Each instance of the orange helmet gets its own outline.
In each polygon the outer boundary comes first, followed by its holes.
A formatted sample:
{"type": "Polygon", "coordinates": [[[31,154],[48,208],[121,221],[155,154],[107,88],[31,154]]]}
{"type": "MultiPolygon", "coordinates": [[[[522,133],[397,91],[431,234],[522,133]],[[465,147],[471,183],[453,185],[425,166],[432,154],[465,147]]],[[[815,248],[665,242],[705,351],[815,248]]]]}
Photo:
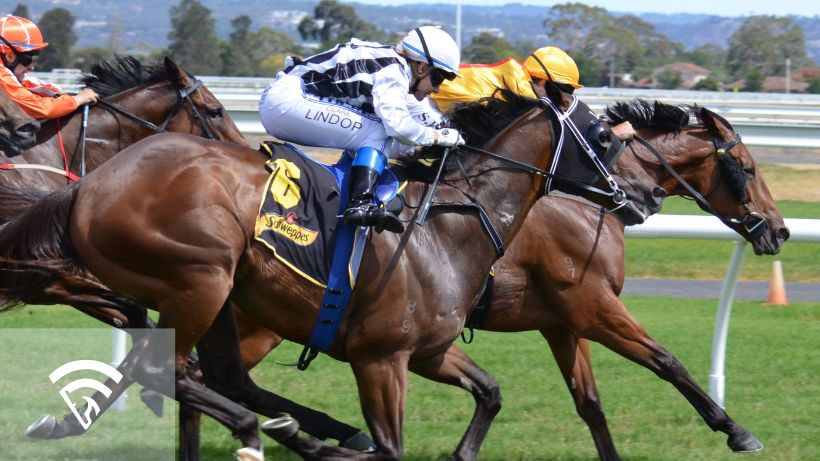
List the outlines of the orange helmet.
{"type": "Polygon", "coordinates": [[[538,48],[525,60],[523,64],[533,78],[548,79],[547,70],[551,81],[558,83],[567,84],[575,88],[582,88],[579,82],[579,72],[576,64],[572,58],[565,52],[559,48],[552,46],[538,48]]]}
{"type": "MultiPolygon", "coordinates": [[[[42,34],[37,26],[26,18],[9,15],[0,18],[0,35],[18,52],[24,53],[44,49],[48,44],[43,39],[42,34]]],[[[5,42],[0,41],[0,53],[8,53],[8,47],[5,42]]]]}

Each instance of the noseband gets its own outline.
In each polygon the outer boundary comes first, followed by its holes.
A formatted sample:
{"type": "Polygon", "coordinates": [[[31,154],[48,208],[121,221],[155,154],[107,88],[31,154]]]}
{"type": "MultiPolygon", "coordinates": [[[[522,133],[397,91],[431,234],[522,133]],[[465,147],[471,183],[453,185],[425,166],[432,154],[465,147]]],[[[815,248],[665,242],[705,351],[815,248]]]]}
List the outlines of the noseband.
{"type": "MultiPolygon", "coordinates": [[[[752,210],[748,199],[742,206],[745,212],[741,219],[726,218],[713,207],[706,198],[714,192],[720,184],[721,176],[720,167],[718,171],[718,178],[714,186],[703,196],[681,177],[657,151],[653,146],[643,139],[635,135],[633,139],[648,149],[671,175],[689,192],[696,201],[724,223],[729,224],[740,225],[754,239],[758,238],[765,232],[767,225],[765,218],[757,212],[752,210]]],[[[727,142],[721,141],[716,135],[712,139],[718,157],[725,155],[742,140],[740,135],[736,132],[734,138],[727,142]]]]}
{"type": "Polygon", "coordinates": [[[176,104],[168,114],[162,124],[158,125],[132,114],[102,99],[98,100],[97,104],[113,111],[135,122],[152,130],[157,133],[162,133],[167,131],[166,127],[182,106],[188,103],[191,109],[193,117],[208,139],[216,139],[212,131],[205,120],[200,114],[196,106],[191,99],[191,95],[197,91],[202,86],[203,82],[198,79],[194,79],[190,86],[184,88],[178,89],[178,94],[179,98],[176,104]]]}

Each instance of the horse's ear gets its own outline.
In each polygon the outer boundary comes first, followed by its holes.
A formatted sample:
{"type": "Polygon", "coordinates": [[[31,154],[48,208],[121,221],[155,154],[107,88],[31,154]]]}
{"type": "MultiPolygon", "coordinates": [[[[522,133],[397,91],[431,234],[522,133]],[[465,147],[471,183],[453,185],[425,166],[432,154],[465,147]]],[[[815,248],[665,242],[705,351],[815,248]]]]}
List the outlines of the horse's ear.
{"type": "Polygon", "coordinates": [[[722,139],[731,136],[731,128],[727,121],[712,111],[704,107],[700,107],[700,116],[703,123],[709,132],[720,136],[722,139]]]}
{"type": "Polygon", "coordinates": [[[174,81],[180,88],[184,88],[188,86],[188,82],[190,78],[187,73],[172,60],[171,60],[167,55],[164,59],[164,65],[170,80],[174,81]]]}

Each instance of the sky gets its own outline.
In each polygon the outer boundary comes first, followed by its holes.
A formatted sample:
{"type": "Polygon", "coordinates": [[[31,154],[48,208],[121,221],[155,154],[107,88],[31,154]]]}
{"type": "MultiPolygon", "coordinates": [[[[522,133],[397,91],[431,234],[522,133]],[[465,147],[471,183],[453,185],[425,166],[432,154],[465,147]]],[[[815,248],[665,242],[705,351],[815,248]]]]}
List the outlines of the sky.
{"type": "MultiPolygon", "coordinates": [[[[591,6],[600,6],[611,12],[642,13],[662,13],[666,14],[681,13],[700,13],[724,16],[773,15],[780,16],[794,14],[792,15],[811,16],[820,15],[820,0],[788,0],[784,1],[764,0],[687,0],[665,1],[627,0],[610,1],[602,0],[581,0],[581,2],[591,6]]],[[[502,5],[508,3],[517,3],[547,6],[563,3],[570,1],[522,0],[461,0],[462,5],[502,5]]],[[[353,1],[360,3],[375,4],[439,3],[446,4],[456,4],[458,0],[392,0],[388,3],[383,0],[341,0],[346,3],[353,1]]]]}

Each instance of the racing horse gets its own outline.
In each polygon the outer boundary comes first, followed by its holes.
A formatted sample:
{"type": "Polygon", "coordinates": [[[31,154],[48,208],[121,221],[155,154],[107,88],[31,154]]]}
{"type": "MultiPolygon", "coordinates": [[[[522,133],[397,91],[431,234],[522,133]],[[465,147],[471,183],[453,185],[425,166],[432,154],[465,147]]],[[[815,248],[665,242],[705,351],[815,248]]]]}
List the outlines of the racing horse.
{"type": "MultiPolygon", "coordinates": [[[[48,195],[0,229],[0,295],[5,306],[15,305],[52,273],[88,271],[109,287],[158,310],[160,327],[176,329],[173,366],[149,354],[137,361],[143,347],[133,349],[125,363],[141,363],[128,382],[155,383],[157,370],[174,368],[177,399],[227,425],[243,445],[242,454],[261,460],[256,419],[248,410],[191,379],[185,371],[189,352],[208,331],[224,327],[217,318],[233,302],[258,324],[290,340],[305,344],[310,335],[323,290],[301,278],[252,239],[259,197],[268,177],[259,151],[180,134],[162,134],[136,143],[76,184],[48,195]]],[[[363,414],[378,446],[373,453],[363,453],[294,434],[279,441],[304,457],[324,459],[399,459],[402,453],[402,424],[408,371],[470,391],[477,402],[473,418],[453,456],[457,459],[474,459],[501,403],[497,383],[462,352],[447,352],[476,301],[491,266],[522,225],[527,212],[542,193],[553,152],[549,115],[539,101],[525,98],[509,100],[491,99],[463,107],[465,123],[483,124],[482,132],[495,134],[481,147],[461,147],[449,156],[459,166],[444,174],[436,196],[449,205],[435,208],[422,225],[410,223],[405,234],[374,234],[368,239],[351,308],[328,355],[349,362],[357,381],[363,414]],[[496,238],[475,239],[485,232],[496,238]]],[[[408,203],[419,203],[432,175],[416,175],[407,188],[408,203]]],[[[612,194],[594,194],[587,190],[581,193],[604,206],[616,207],[612,194]]],[[[409,222],[418,208],[408,207],[400,215],[409,222]]],[[[237,341],[222,346],[239,352],[237,341]]],[[[99,403],[109,400],[102,395],[94,397],[99,403]]],[[[108,397],[114,400],[125,386],[108,397]]]]}
{"type": "MultiPolygon", "coordinates": [[[[756,437],[735,421],[709,397],[690,375],[682,363],[652,337],[626,309],[619,297],[624,281],[624,226],[611,216],[600,213],[599,208],[570,197],[549,196],[539,200],[531,210],[518,236],[506,253],[494,266],[494,286],[483,322],[474,321],[475,328],[499,332],[538,331],[546,339],[575,403],[576,411],[588,426],[600,458],[604,460],[620,460],[606,422],[591,367],[589,341],[594,341],[646,368],[674,386],[690,403],[711,429],[727,434],[727,444],[734,452],[753,452],[764,448],[756,437]]],[[[740,137],[726,120],[703,107],[681,107],[639,101],[615,104],[606,111],[614,123],[629,120],[647,144],[632,142],[623,155],[633,155],[644,167],[636,174],[649,175],[670,194],[694,198],[701,208],[715,215],[750,243],[756,254],[778,254],[789,233],[756,163],[740,137]]]]}
{"type": "Polygon", "coordinates": [[[36,141],[36,136],[40,126],[39,122],[25,113],[8,95],[4,90],[0,90],[0,151],[8,155],[17,155],[26,149],[34,145],[36,141]]]}
{"type": "MultiPolygon", "coordinates": [[[[673,384],[695,408],[712,430],[726,433],[728,446],[735,452],[758,451],[763,445],[710,399],[671,352],[651,338],[642,326],[631,316],[619,298],[624,279],[624,224],[594,205],[571,196],[551,195],[540,198],[530,211],[517,237],[494,267],[493,289],[489,292],[490,302],[476,308],[467,323],[467,327],[500,332],[538,331],[546,338],[575,403],[577,411],[588,426],[602,461],[619,459],[603,413],[592,372],[588,341],[596,341],[627,358],[653,371],[657,376],[673,384]]],[[[630,103],[619,103],[607,109],[608,116],[616,123],[629,120],[637,130],[638,138],[628,146],[625,155],[638,163],[619,162],[619,176],[651,177],[651,182],[662,185],[666,194],[693,197],[704,210],[711,212],[751,243],[756,254],[776,254],[790,234],[747,147],[727,121],[706,108],[695,106],[680,107],[637,100],[630,103]]],[[[250,340],[242,343],[242,357],[249,369],[282,340],[274,333],[239,317],[241,336],[250,340]]],[[[211,378],[224,388],[236,383],[236,375],[211,378]]],[[[454,345],[448,352],[458,358],[462,354],[454,345]]],[[[186,426],[192,437],[196,437],[194,426],[186,426]]],[[[649,205],[650,211],[655,213],[661,205],[649,205]]]]}
{"type": "MultiPolygon", "coordinates": [[[[207,88],[168,58],[161,63],[145,66],[131,56],[117,56],[93,65],[89,74],[82,77],[82,83],[98,92],[101,98],[97,104],[90,107],[84,124],[82,109],[60,118],[43,122],[34,146],[9,159],[0,158],[0,187],[27,190],[51,191],[75,180],[85,171],[92,171],[124,148],[155,133],[170,131],[189,133],[248,146],[247,142],[221,104],[207,88]]],[[[142,317],[144,310],[113,294],[103,286],[85,277],[69,277],[52,282],[25,302],[32,304],[67,304],[116,327],[133,323],[140,323],[134,317],[142,317]]],[[[26,201],[14,200],[8,196],[0,201],[0,223],[30,205],[26,201]]]]}
{"type": "MultiPolygon", "coordinates": [[[[0,172],[0,188],[6,190],[19,189],[49,191],[64,186],[81,175],[83,171],[92,171],[126,147],[153,134],[169,131],[186,133],[247,146],[247,142],[223,106],[202,83],[168,58],[160,63],[144,65],[131,56],[116,56],[95,64],[81,80],[83,85],[94,89],[101,97],[98,104],[89,107],[87,119],[84,123],[81,109],[60,119],[43,122],[37,145],[29,149],[40,126],[37,121],[26,116],[13,101],[0,94],[1,112],[0,143],[7,138],[13,142],[12,159],[0,157],[7,169],[0,172]],[[4,136],[4,128],[15,136],[4,136]],[[24,141],[29,144],[17,148],[24,141]]],[[[25,302],[32,304],[67,304],[114,327],[144,328],[152,325],[143,308],[109,289],[87,274],[65,274],[50,281],[38,292],[31,292],[25,302]]],[[[315,433],[352,443],[357,439],[366,446],[370,440],[362,440],[363,433],[358,429],[334,420],[325,414],[297,409],[304,416],[307,431],[314,420],[317,427],[315,433]]],[[[28,434],[40,438],[56,438],[80,434],[85,430],[73,420],[58,422],[47,416],[31,425],[28,434]]],[[[38,194],[29,194],[23,201],[20,196],[8,194],[0,197],[0,221],[5,221],[25,209],[38,194]]],[[[271,394],[264,394],[264,398],[274,402],[281,411],[291,411],[290,402],[271,394]]]]}

